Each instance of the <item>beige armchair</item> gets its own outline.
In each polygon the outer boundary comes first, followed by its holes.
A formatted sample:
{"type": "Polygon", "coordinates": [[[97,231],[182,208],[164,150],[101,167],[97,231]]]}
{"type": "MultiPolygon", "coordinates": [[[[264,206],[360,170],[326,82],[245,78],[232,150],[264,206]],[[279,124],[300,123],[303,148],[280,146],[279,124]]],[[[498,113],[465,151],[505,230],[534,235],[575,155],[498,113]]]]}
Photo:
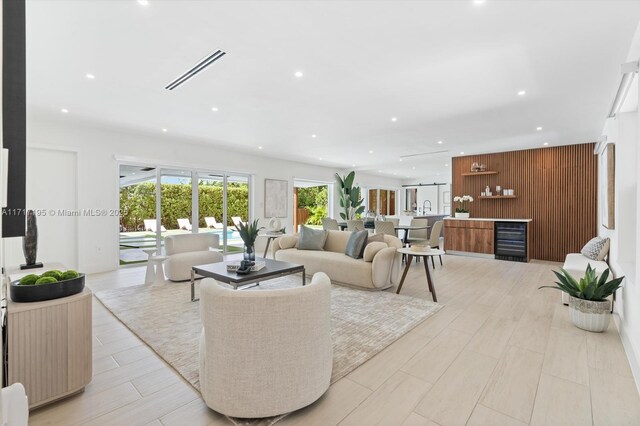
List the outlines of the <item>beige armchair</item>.
{"type": "Polygon", "coordinates": [[[218,412],[229,416],[243,418],[257,418],[275,416],[302,408],[314,402],[324,394],[330,385],[333,359],[332,343],[330,335],[330,281],[325,273],[316,273],[309,285],[283,289],[238,291],[223,287],[212,279],[204,279],[200,288],[201,317],[203,328],[200,340],[200,379],[201,393],[206,405],[218,412]]]}
{"type": "Polygon", "coordinates": [[[375,233],[378,234],[384,234],[394,236],[396,236],[395,226],[393,222],[389,221],[375,221],[375,233]]]}
{"type": "Polygon", "coordinates": [[[184,281],[190,279],[191,270],[193,266],[212,263],[221,262],[223,258],[222,254],[216,251],[211,251],[210,248],[219,248],[219,235],[212,233],[201,233],[199,234],[185,234],[173,235],[165,237],[165,252],[168,258],[164,265],[165,273],[168,280],[175,281],[184,281]]]}
{"type": "MultiPolygon", "coordinates": [[[[429,244],[431,248],[439,249],[440,243],[441,232],[442,232],[444,222],[442,220],[434,223],[433,227],[432,227],[430,236],[429,240],[429,244]]],[[[434,256],[431,256],[432,266],[435,268],[434,256]]],[[[441,266],[443,265],[441,254],[439,258],[441,266]]]]}

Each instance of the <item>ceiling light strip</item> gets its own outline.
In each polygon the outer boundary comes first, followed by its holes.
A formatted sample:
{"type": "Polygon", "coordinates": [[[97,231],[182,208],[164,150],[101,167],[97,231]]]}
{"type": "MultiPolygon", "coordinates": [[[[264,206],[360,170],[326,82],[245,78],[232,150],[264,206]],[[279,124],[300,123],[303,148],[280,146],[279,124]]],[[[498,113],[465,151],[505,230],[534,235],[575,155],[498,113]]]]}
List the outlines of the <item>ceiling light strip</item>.
{"type": "Polygon", "coordinates": [[[220,50],[218,50],[204,58],[189,70],[168,84],[164,89],[172,90],[185,82],[193,77],[198,73],[219,59],[227,53],[220,50]]]}
{"type": "Polygon", "coordinates": [[[443,153],[447,153],[450,151],[446,150],[442,150],[438,151],[428,152],[415,154],[405,155],[400,156],[400,158],[409,158],[427,155],[430,155],[443,153]]]}

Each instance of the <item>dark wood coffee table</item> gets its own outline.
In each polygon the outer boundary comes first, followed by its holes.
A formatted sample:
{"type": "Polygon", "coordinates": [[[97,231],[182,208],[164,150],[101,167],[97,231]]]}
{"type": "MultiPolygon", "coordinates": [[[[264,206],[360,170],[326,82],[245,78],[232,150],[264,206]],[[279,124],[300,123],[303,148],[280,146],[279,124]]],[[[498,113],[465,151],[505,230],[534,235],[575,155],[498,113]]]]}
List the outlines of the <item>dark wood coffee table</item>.
{"type": "Polygon", "coordinates": [[[266,280],[302,272],[302,284],[304,287],[306,278],[304,265],[295,264],[281,261],[260,258],[256,258],[257,261],[265,262],[265,267],[258,271],[254,271],[244,275],[240,275],[235,272],[231,272],[227,271],[227,264],[234,263],[238,261],[222,262],[193,266],[191,272],[191,302],[199,300],[195,298],[195,275],[212,278],[218,281],[231,285],[234,289],[238,289],[238,287],[260,282],[266,280]]]}

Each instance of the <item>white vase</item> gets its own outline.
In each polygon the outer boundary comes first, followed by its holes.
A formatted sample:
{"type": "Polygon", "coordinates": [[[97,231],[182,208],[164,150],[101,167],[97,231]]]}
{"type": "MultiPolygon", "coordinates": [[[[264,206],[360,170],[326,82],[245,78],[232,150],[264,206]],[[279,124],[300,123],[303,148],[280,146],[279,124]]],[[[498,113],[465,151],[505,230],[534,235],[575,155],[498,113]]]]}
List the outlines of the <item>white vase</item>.
{"type": "Polygon", "coordinates": [[[596,332],[603,332],[608,329],[610,318],[611,303],[609,300],[599,301],[591,301],[580,299],[570,296],[569,301],[570,314],[573,324],[579,328],[589,331],[596,332]]]}
{"type": "Polygon", "coordinates": [[[470,217],[468,212],[466,213],[456,212],[455,215],[456,218],[468,218],[470,217]]]}

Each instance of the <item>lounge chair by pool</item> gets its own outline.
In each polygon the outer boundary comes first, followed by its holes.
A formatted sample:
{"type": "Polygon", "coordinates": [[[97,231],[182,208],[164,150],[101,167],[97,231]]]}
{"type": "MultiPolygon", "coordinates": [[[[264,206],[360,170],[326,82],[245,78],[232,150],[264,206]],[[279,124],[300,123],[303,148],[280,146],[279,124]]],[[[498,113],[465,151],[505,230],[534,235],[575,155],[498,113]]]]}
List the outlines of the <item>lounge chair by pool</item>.
{"type": "Polygon", "coordinates": [[[191,231],[192,230],[192,226],[188,218],[180,218],[178,220],[177,218],[179,228],[183,230],[191,231]]]}
{"type": "MultiPolygon", "coordinates": [[[[156,233],[157,229],[156,224],[156,219],[143,219],[145,231],[150,231],[154,233],[156,233]]],[[[161,232],[166,232],[166,228],[165,227],[161,225],[161,232]]]]}
{"type": "Polygon", "coordinates": [[[205,217],[205,222],[208,228],[223,229],[223,224],[217,222],[215,217],[205,217]]]}

